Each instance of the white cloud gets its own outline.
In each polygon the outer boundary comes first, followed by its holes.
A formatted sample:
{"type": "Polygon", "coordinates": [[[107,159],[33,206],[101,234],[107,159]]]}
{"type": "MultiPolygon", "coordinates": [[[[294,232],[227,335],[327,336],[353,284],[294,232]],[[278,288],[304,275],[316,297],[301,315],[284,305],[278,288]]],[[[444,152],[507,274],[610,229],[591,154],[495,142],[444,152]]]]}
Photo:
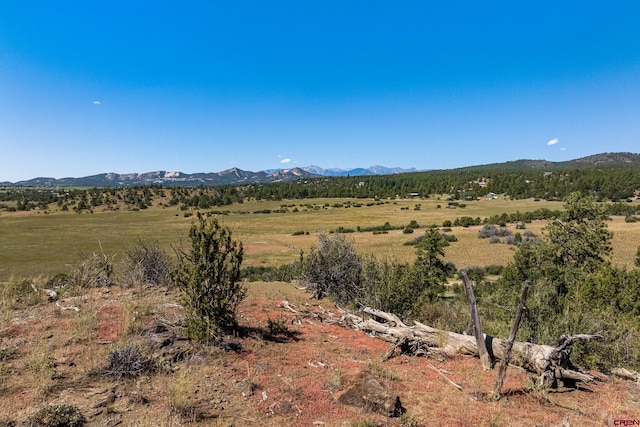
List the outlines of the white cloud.
{"type": "Polygon", "coordinates": [[[547,142],[547,146],[548,144],[549,146],[557,144],[559,141],[559,139],[557,138],[555,138],[550,140],[547,142]]]}
{"type": "Polygon", "coordinates": [[[94,100],[93,103],[93,105],[101,105],[101,102],[98,100],[94,100]]]}
{"type": "Polygon", "coordinates": [[[291,161],[291,159],[289,158],[285,158],[281,160],[280,159],[280,163],[290,163],[291,161]]]}
{"type": "Polygon", "coordinates": [[[567,148],[564,147],[560,148],[560,151],[566,151],[566,149],[567,148]]]}

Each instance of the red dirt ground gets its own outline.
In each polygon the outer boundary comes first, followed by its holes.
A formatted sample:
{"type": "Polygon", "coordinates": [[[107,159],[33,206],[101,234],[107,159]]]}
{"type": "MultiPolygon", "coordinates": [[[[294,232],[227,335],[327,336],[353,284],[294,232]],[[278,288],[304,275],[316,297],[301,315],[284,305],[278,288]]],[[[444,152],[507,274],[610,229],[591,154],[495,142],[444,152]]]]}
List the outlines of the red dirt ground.
{"type": "MultiPolygon", "coordinates": [[[[0,346],[7,356],[0,363],[0,422],[23,422],[45,405],[65,403],[77,406],[85,416],[89,426],[175,426],[189,424],[190,417],[198,419],[197,426],[351,426],[358,421],[370,420],[381,426],[556,426],[568,415],[569,425],[613,425],[613,420],[640,420],[640,385],[601,376],[602,380],[575,390],[543,391],[532,389],[530,375],[517,368],[509,368],[504,387],[506,397],[497,402],[489,400],[497,370],[483,372],[477,359],[454,355],[444,362],[419,357],[399,356],[384,362],[380,361],[392,345],[360,332],[324,322],[314,317],[300,317],[284,308],[285,300],[297,308],[319,313],[326,318],[328,310],[339,315],[329,301],[315,301],[289,283],[249,283],[249,296],[239,307],[238,319],[246,335],[228,339],[236,351],[198,347],[177,339],[163,351],[185,345],[186,355],[156,371],[134,379],[118,379],[104,375],[107,352],[131,342],[138,344],[146,355],[159,346],[159,333],[150,333],[148,327],[161,321],[171,323],[180,316],[176,293],[162,289],[112,289],[108,292],[90,290],[97,316],[90,336],[78,337],[75,325],[81,314],[72,310],[62,312],[52,303],[43,302],[37,306],[14,312],[12,318],[0,324],[0,346]],[[342,405],[335,400],[340,374],[353,368],[369,369],[399,396],[407,412],[404,418],[387,418],[358,408],[342,405]],[[125,309],[133,309],[131,334],[124,331],[123,321],[125,309]],[[287,330],[289,334],[268,335],[269,320],[287,330]],[[450,384],[449,380],[461,386],[462,391],[450,384]]],[[[60,305],[75,305],[79,297],[67,297],[60,305]]]]}

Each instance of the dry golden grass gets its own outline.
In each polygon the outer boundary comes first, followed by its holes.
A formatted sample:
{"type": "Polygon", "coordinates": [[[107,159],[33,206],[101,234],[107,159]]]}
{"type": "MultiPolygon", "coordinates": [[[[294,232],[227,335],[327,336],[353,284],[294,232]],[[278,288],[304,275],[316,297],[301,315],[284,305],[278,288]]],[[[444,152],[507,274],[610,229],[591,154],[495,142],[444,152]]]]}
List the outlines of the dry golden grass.
{"type": "MultiPolygon", "coordinates": [[[[445,198],[383,200],[378,202],[367,199],[322,199],[271,201],[250,201],[220,208],[228,213],[218,215],[220,222],[232,229],[236,239],[243,242],[245,249],[245,265],[278,265],[298,261],[301,251],[307,252],[317,241],[318,234],[342,227],[349,228],[380,226],[387,222],[394,226],[403,226],[414,220],[424,227],[465,216],[483,218],[504,213],[524,212],[545,208],[554,210],[563,208],[561,202],[498,199],[467,202],[465,208],[449,208],[445,198]],[[277,210],[284,206],[288,213],[252,213],[265,210],[277,210]],[[310,234],[293,235],[303,231],[310,234]]],[[[140,239],[158,241],[170,254],[185,236],[193,219],[175,207],[156,207],[138,211],[99,211],[79,214],[59,211],[2,213],[0,219],[0,278],[28,278],[38,276],[50,277],[59,272],[68,272],[69,268],[92,253],[102,253],[115,256],[117,261],[123,250],[130,248],[140,239]]],[[[460,240],[446,249],[446,258],[460,267],[504,264],[512,258],[514,247],[506,245],[490,245],[487,240],[476,239],[476,234],[480,227],[456,227],[450,232],[460,240]]],[[[400,231],[392,231],[387,234],[353,233],[348,237],[354,238],[358,252],[380,256],[392,256],[401,261],[411,261],[414,255],[414,248],[402,244],[422,234],[420,229],[411,234],[404,234],[400,231]]],[[[608,224],[614,233],[613,261],[620,265],[632,266],[640,240],[640,223],[624,223],[623,218],[617,217],[608,224]]],[[[527,225],[529,229],[537,233],[547,222],[542,221],[527,225]]]]}
{"type": "Polygon", "coordinates": [[[613,249],[612,258],[616,264],[630,268],[634,267],[634,262],[637,252],[640,247],[640,223],[626,223],[623,217],[613,217],[611,221],[607,223],[608,227],[614,234],[612,242],[613,249]]]}

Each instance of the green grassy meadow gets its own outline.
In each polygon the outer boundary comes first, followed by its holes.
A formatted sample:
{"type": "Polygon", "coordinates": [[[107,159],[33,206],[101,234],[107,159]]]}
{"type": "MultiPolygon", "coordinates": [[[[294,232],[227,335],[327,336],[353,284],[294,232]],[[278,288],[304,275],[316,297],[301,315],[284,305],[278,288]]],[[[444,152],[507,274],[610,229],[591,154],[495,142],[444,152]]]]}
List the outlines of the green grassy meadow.
{"type": "MultiPolygon", "coordinates": [[[[544,208],[561,209],[563,203],[546,201],[497,199],[466,202],[466,208],[448,208],[445,200],[431,199],[405,199],[376,201],[364,199],[317,199],[274,201],[250,201],[221,208],[227,214],[216,214],[220,222],[232,229],[235,238],[243,243],[245,250],[245,265],[276,265],[293,262],[299,258],[301,250],[307,253],[320,232],[328,232],[339,227],[350,228],[378,226],[388,222],[393,226],[403,226],[414,220],[423,227],[466,216],[483,218],[504,213],[523,212],[544,208]],[[257,211],[284,209],[288,211],[284,213],[253,213],[257,211]]],[[[100,251],[118,258],[124,250],[133,246],[137,240],[157,241],[170,252],[185,237],[194,218],[175,207],[155,206],[144,210],[95,211],[91,213],[81,213],[56,211],[4,212],[0,215],[0,281],[12,278],[17,279],[41,276],[49,277],[59,272],[68,272],[68,265],[77,263],[91,253],[100,251]]],[[[459,238],[446,249],[446,260],[454,262],[458,268],[507,263],[513,256],[516,246],[503,244],[490,244],[488,240],[476,238],[480,227],[453,227],[449,233],[459,238]]],[[[419,229],[412,234],[403,234],[402,230],[389,231],[387,235],[367,232],[349,234],[360,253],[394,257],[399,261],[412,261],[416,248],[403,244],[421,235],[423,231],[419,229]]],[[[632,266],[640,239],[640,223],[625,223],[622,218],[615,218],[608,224],[614,232],[614,261],[621,265],[632,266]]],[[[547,221],[537,221],[526,226],[538,235],[547,221]]],[[[515,232],[515,224],[508,226],[515,232]]]]}

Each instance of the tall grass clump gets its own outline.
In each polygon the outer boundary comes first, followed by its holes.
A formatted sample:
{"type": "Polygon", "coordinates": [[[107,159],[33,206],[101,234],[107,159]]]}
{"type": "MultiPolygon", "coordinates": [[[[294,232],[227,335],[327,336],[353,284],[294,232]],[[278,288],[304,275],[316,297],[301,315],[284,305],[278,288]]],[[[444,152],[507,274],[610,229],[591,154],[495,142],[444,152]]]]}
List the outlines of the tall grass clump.
{"type": "Polygon", "coordinates": [[[185,369],[180,371],[170,384],[169,389],[169,415],[176,418],[180,421],[185,422],[197,422],[201,417],[201,413],[193,401],[193,397],[196,392],[195,381],[190,369],[185,369]]]}
{"type": "Polygon", "coordinates": [[[113,257],[102,253],[93,253],[72,267],[70,277],[70,283],[79,288],[90,288],[110,286],[114,283],[113,276],[114,272],[113,257]]]}
{"type": "Polygon", "coordinates": [[[41,294],[34,287],[33,281],[29,280],[15,280],[12,278],[7,281],[0,282],[0,313],[3,317],[7,317],[13,309],[24,308],[38,304],[41,300],[41,294]]]}
{"type": "Polygon", "coordinates": [[[44,340],[39,339],[32,342],[26,365],[26,369],[27,377],[36,384],[36,396],[43,399],[47,398],[54,385],[56,374],[56,367],[54,358],[51,355],[51,349],[44,340]]]}

